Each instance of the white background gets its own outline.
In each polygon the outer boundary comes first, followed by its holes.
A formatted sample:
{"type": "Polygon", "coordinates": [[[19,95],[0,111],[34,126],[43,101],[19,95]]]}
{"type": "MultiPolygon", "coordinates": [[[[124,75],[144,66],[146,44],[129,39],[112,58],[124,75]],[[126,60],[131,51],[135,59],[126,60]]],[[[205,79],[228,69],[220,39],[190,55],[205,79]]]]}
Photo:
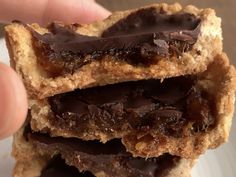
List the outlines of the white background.
{"type": "MultiPolygon", "coordinates": [[[[225,144],[216,150],[209,150],[206,154],[201,156],[199,161],[192,171],[192,177],[236,177],[236,124],[233,124],[233,125],[230,138],[228,143],[225,144]]],[[[11,152],[11,144],[12,138],[8,138],[8,139],[0,141],[0,177],[10,177],[14,162],[10,154],[11,152]]],[[[6,49],[4,40],[0,38],[0,61],[4,62],[4,63],[8,64],[9,59],[8,58],[8,54],[6,49]]]]}

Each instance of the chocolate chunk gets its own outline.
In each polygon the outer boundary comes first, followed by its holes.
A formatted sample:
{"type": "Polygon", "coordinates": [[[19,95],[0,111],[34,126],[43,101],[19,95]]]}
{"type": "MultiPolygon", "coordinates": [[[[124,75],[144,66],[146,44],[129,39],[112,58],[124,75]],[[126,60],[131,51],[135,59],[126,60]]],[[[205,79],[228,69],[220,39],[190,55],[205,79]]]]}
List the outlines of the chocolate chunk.
{"type": "Polygon", "coordinates": [[[154,111],[148,115],[148,116],[145,121],[149,120],[149,123],[144,126],[145,124],[143,123],[141,124],[140,129],[146,131],[147,127],[149,129],[153,129],[164,135],[178,138],[183,137],[183,133],[186,122],[189,121],[184,118],[183,117],[183,113],[175,108],[171,107],[166,107],[166,108],[154,111]],[[150,122],[151,120],[153,122],[151,123],[150,122]]]}
{"type": "Polygon", "coordinates": [[[146,59],[150,59],[156,55],[158,54],[159,57],[164,57],[168,55],[169,51],[169,47],[167,43],[163,40],[157,39],[158,40],[153,40],[153,41],[155,45],[156,46],[153,46],[147,43],[143,44],[143,46],[141,48],[141,56],[146,59]]]}
{"type": "Polygon", "coordinates": [[[59,156],[55,156],[49,163],[43,170],[40,177],[95,177],[94,175],[89,172],[84,172],[80,173],[78,169],[72,166],[67,165],[63,159],[62,160],[59,156]]]}
{"type": "Polygon", "coordinates": [[[184,52],[191,50],[192,46],[196,42],[199,33],[200,21],[197,17],[192,14],[184,13],[179,13],[171,15],[164,13],[160,13],[154,8],[150,8],[146,9],[142,9],[129,15],[125,18],[120,20],[102,33],[101,37],[89,36],[79,34],[73,31],[75,25],[67,26],[62,26],[55,23],[51,24],[48,28],[51,32],[42,35],[29,28],[33,36],[33,44],[38,56],[38,61],[48,73],[55,76],[67,73],[72,73],[77,69],[88,63],[89,63],[106,55],[110,55],[115,59],[122,58],[130,64],[138,64],[149,65],[155,62],[159,58],[168,57],[171,55],[180,55],[184,52]]]}
{"type": "Polygon", "coordinates": [[[212,99],[206,94],[207,93],[201,92],[195,88],[193,88],[188,98],[186,106],[186,116],[193,122],[192,129],[193,132],[198,132],[207,131],[212,128],[215,124],[216,123],[214,117],[217,117],[214,115],[216,111],[215,105],[211,104],[214,103],[214,100],[210,100],[212,99]]]}
{"type": "MultiPolygon", "coordinates": [[[[60,155],[65,160],[68,165],[73,166],[82,171],[89,171],[95,174],[101,172],[105,173],[105,176],[114,177],[143,177],[141,176],[150,177],[160,177],[167,172],[177,164],[180,159],[179,157],[173,156],[166,154],[156,158],[151,158],[147,159],[141,158],[135,158],[129,153],[123,151],[124,147],[120,140],[113,140],[104,144],[97,141],[83,141],[78,139],[70,138],[53,138],[49,136],[38,133],[28,133],[28,139],[42,152],[44,152],[49,155],[60,155]],[[117,149],[115,151],[112,149],[117,149]],[[108,150],[110,152],[105,152],[108,150]]],[[[42,173],[46,175],[48,172],[50,175],[50,170],[51,168],[51,173],[57,171],[58,165],[55,167],[47,167],[42,173]]],[[[74,168],[70,167],[66,167],[67,172],[72,174],[76,173],[74,168]]],[[[61,171],[65,169],[65,167],[58,169],[61,171]]],[[[91,176],[91,174],[89,173],[86,175],[91,176]]]]}

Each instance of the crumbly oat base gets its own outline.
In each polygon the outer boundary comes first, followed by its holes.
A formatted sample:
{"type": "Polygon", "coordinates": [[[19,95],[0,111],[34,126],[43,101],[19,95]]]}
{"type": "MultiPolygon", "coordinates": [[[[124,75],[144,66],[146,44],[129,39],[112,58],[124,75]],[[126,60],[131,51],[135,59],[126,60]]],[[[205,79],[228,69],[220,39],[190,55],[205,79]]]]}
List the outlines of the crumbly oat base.
{"type": "MultiPolygon", "coordinates": [[[[41,172],[50,160],[55,154],[48,155],[47,153],[35,147],[29,142],[26,141],[23,136],[23,128],[17,132],[14,136],[13,149],[13,156],[14,156],[16,160],[16,164],[13,173],[13,177],[39,177],[41,173],[41,172]]],[[[195,163],[196,160],[186,159],[181,159],[176,165],[175,167],[168,171],[168,172],[169,173],[162,177],[191,177],[190,173],[192,168],[195,163]]],[[[104,172],[99,173],[95,174],[95,176],[100,177],[107,177],[105,176],[104,176],[104,172]]]]}
{"type": "Polygon", "coordinates": [[[14,134],[13,141],[13,146],[12,154],[16,161],[16,164],[13,171],[13,177],[39,177],[41,173],[41,171],[47,164],[47,163],[50,159],[50,157],[42,156],[40,156],[38,152],[35,151],[33,145],[27,142],[23,136],[24,128],[23,126],[18,132],[14,134]]]}
{"type": "MultiPolygon", "coordinates": [[[[173,58],[163,58],[156,64],[151,65],[150,67],[136,66],[131,65],[121,60],[113,60],[111,57],[107,56],[102,59],[83,66],[73,74],[68,74],[54,78],[50,78],[37,64],[37,57],[32,45],[32,37],[29,31],[23,25],[15,23],[9,25],[5,28],[6,32],[6,40],[11,60],[11,65],[22,78],[30,96],[35,98],[40,99],[57,94],[73,90],[77,88],[85,88],[94,86],[110,84],[120,82],[145,79],[154,78],[161,79],[188,74],[191,74],[203,71],[212,60],[214,56],[222,51],[221,18],[216,17],[214,9],[198,9],[193,6],[182,7],[178,4],[169,5],[165,4],[154,4],[154,5],[143,7],[144,8],[154,7],[158,12],[163,8],[168,14],[172,14],[180,12],[186,12],[194,14],[200,18],[202,22],[199,36],[197,41],[190,52],[183,53],[182,58],[171,57],[173,58]]],[[[76,31],[81,34],[93,36],[100,36],[103,31],[121,19],[126,17],[131,13],[140,9],[136,9],[126,11],[116,12],[106,19],[95,23],[78,27],[76,31]]],[[[47,32],[47,29],[41,27],[36,24],[30,26],[42,34],[47,32]]]]}
{"type": "Polygon", "coordinates": [[[231,124],[234,108],[234,93],[236,89],[236,72],[233,66],[229,64],[229,60],[225,54],[221,54],[216,56],[213,63],[209,65],[207,70],[199,75],[198,85],[211,95],[213,96],[216,103],[216,124],[213,129],[206,132],[202,132],[196,133],[192,136],[183,138],[165,137],[162,135],[154,134],[146,136],[140,136],[135,132],[123,131],[105,134],[99,130],[99,125],[90,124],[89,134],[78,132],[77,134],[69,129],[57,127],[49,122],[49,117],[52,113],[49,105],[47,99],[31,101],[31,126],[34,131],[44,131],[49,133],[53,136],[74,137],[78,137],[84,140],[92,140],[97,139],[104,142],[114,138],[121,138],[128,151],[132,153],[134,156],[151,157],[158,156],[164,153],[168,153],[186,158],[195,158],[206,151],[209,148],[215,148],[227,140],[231,124]],[[161,143],[163,139],[168,141],[161,143]]]}

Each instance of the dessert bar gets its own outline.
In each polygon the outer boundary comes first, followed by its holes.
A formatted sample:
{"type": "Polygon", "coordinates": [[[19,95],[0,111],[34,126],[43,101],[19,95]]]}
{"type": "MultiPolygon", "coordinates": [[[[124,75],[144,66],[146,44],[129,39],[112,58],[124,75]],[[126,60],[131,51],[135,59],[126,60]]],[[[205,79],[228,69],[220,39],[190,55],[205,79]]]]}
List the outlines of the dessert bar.
{"type": "Polygon", "coordinates": [[[84,89],[78,89],[74,91],[56,95],[42,100],[33,100],[31,103],[31,126],[34,131],[39,131],[48,133],[52,136],[75,137],[85,140],[98,140],[104,142],[117,138],[121,139],[126,148],[135,156],[150,157],[157,156],[167,153],[187,158],[197,157],[209,148],[214,148],[226,141],[231,123],[233,114],[234,94],[236,87],[236,76],[234,67],[229,65],[227,56],[223,54],[215,57],[214,62],[209,65],[206,71],[197,74],[174,77],[162,80],[146,80],[131,82],[126,82],[115,84],[84,89]]]}
{"type": "Polygon", "coordinates": [[[197,73],[203,71],[212,60],[214,56],[222,51],[221,20],[215,16],[214,10],[210,9],[198,9],[193,6],[182,7],[178,4],[169,5],[165,4],[158,4],[137,9],[113,13],[110,17],[102,21],[87,25],[77,25],[79,24],[66,25],[59,23],[53,23],[46,28],[41,27],[35,23],[31,25],[16,21],[6,27],[6,39],[11,60],[11,65],[21,76],[28,90],[28,94],[32,97],[41,99],[46,97],[80,88],[85,88],[116,83],[121,82],[155,78],[156,79],[162,79],[184,75],[197,73]]]}

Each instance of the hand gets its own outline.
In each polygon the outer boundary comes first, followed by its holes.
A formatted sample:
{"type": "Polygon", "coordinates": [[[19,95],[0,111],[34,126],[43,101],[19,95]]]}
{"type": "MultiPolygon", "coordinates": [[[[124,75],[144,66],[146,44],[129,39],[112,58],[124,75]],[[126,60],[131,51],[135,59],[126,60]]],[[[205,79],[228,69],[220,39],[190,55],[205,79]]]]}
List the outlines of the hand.
{"type": "MultiPolygon", "coordinates": [[[[53,21],[61,21],[65,23],[89,23],[93,21],[102,19],[108,16],[111,13],[105,9],[92,0],[39,0],[35,1],[29,0],[0,0],[0,22],[10,22],[13,20],[19,20],[28,23],[36,22],[42,25],[46,24],[53,21]]],[[[22,82],[15,72],[12,69],[5,65],[0,63],[0,139],[4,138],[12,134],[21,127],[26,117],[28,108],[26,92],[22,82]]]]}
{"type": "Polygon", "coordinates": [[[8,136],[15,132],[16,130],[20,128],[20,127],[24,121],[27,113],[27,98],[25,89],[22,82],[21,81],[17,74],[9,67],[5,65],[0,63],[0,139],[8,136]]]}
{"type": "Polygon", "coordinates": [[[0,0],[0,22],[10,22],[13,20],[19,20],[28,23],[36,22],[42,25],[48,24],[49,22],[56,21],[61,21],[65,23],[71,23],[78,22],[83,24],[86,23],[90,23],[96,20],[102,19],[108,16],[110,12],[98,4],[93,0],[34,0],[36,1],[28,0],[0,0]]]}

